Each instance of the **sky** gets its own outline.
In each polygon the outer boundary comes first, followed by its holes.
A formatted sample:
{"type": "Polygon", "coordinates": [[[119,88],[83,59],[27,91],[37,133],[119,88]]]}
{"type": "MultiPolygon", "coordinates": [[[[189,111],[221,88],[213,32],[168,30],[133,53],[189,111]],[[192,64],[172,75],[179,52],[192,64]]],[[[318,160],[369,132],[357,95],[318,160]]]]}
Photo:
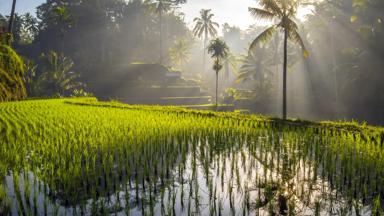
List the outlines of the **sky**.
{"type": "MultiPolygon", "coordinates": [[[[46,1],[47,0],[17,0],[16,8],[16,12],[22,14],[27,12],[34,13],[36,12],[35,8],[42,3],[46,1]]],[[[0,0],[0,13],[3,15],[9,15],[11,10],[12,2],[12,0],[0,0]]]]}
{"type": "MultiPolygon", "coordinates": [[[[192,26],[194,18],[198,16],[201,9],[212,9],[212,12],[215,14],[214,21],[219,23],[221,25],[227,22],[231,25],[235,25],[243,29],[245,29],[256,21],[248,14],[248,6],[256,6],[256,0],[188,0],[186,4],[182,6],[180,10],[185,14],[185,21],[187,22],[188,26],[192,26]]],[[[19,13],[24,13],[26,12],[35,13],[35,8],[46,0],[18,0],[17,2],[16,11],[19,13]]],[[[10,13],[12,2],[12,0],[0,0],[0,13],[3,15],[7,15],[10,13]]]]}
{"type": "MultiPolygon", "coordinates": [[[[248,11],[248,7],[257,7],[256,0],[187,0],[187,4],[182,5],[179,10],[185,14],[185,21],[188,26],[192,28],[193,24],[193,19],[198,16],[201,9],[212,9],[212,11],[215,15],[213,20],[218,23],[222,26],[225,22],[233,26],[237,26],[244,30],[248,28],[251,25],[256,23],[256,20],[252,17],[248,11]]],[[[47,0],[17,0],[16,11],[18,13],[23,13],[27,12],[34,13],[36,12],[35,8],[47,0]]],[[[10,13],[12,2],[12,0],[0,0],[0,13],[3,15],[7,15],[10,13]]],[[[308,14],[308,10],[301,10],[301,13],[299,10],[299,15],[308,14]]],[[[259,24],[262,24],[259,20],[259,24]]]]}
{"type": "Polygon", "coordinates": [[[181,11],[186,14],[185,20],[189,26],[193,24],[193,19],[198,16],[201,9],[212,9],[212,11],[215,15],[213,20],[221,25],[226,23],[240,27],[242,29],[246,29],[250,25],[255,24],[255,19],[251,17],[248,11],[248,7],[252,6],[253,7],[257,6],[255,0],[189,0],[188,3],[182,6],[181,11]]]}

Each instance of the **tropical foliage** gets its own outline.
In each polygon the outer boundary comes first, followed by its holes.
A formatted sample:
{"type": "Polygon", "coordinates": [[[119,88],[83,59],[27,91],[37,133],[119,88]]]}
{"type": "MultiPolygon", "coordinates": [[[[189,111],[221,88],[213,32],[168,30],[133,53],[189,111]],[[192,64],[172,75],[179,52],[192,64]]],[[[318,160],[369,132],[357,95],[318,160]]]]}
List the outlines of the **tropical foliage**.
{"type": "Polygon", "coordinates": [[[237,79],[238,84],[239,83],[248,81],[252,81],[253,85],[251,86],[256,90],[258,99],[256,101],[266,101],[266,98],[270,96],[273,89],[276,81],[272,79],[276,78],[276,71],[274,70],[273,63],[270,62],[275,60],[268,58],[268,53],[266,49],[260,47],[257,52],[260,55],[257,55],[253,52],[251,52],[247,55],[242,57],[242,62],[237,79]],[[264,54],[260,54],[261,51],[264,54]]]}
{"type": "Polygon", "coordinates": [[[171,60],[174,66],[179,70],[183,69],[183,68],[190,59],[191,50],[192,46],[191,42],[186,39],[180,39],[176,41],[175,42],[174,46],[170,48],[169,53],[171,60]]]}
{"type": "Polygon", "coordinates": [[[213,21],[214,14],[212,12],[211,14],[211,9],[202,9],[200,12],[200,17],[198,17],[194,18],[195,26],[193,30],[194,35],[198,37],[199,38],[203,37],[203,46],[204,44],[203,51],[203,73],[205,70],[206,52],[206,48],[208,40],[211,37],[215,37],[217,34],[217,29],[219,26],[219,24],[213,21]]]}
{"type": "Polygon", "coordinates": [[[261,8],[249,8],[249,12],[257,19],[263,19],[269,21],[277,21],[277,23],[268,28],[263,32],[252,42],[250,46],[250,50],[254,49],[258,43],[267,41],[271,38],[278,28],[282,29],[284,36],[284,52],[283,75],[283,106],[282,117],[285,119],[287,116],[287,63],[288,65],[287,53],[288,39],[294,42],[299,44],[302,48],[304,57],[308,57],[308,52],[305,47],[304,43],[298,31],[298,27],[294,20],[296,14],[299,7],[306,2],[298,0],[299,1],[291,1],[279,0],[275,1],[271,0],[261,0],[260,2],[261,8]]]}
{"type": "Polygon", "coordinates": [[[325,1],[317,5],[314,10],[316,15],[309,16],[308,20],[303,25],[303,30],[308,33],[306,40],[312,44],[307,48],[315,55],[313,59],[309,61],[308,70],[308,74],[315,80],[314,89],[317,94],[313,96],[318,98],[317,102],[318,112],[325,116],[329,116],[326,110],[331,108],[334,117],[361,119],[377,124],[384,122],[384,113],[382,108],[384,103],[384,91],[382,83],[384,76],[381,72],[383,67],[384,41],[384,27],[382,13],[376,9],[384,6],[383,1],[377,0],[368,1],[366,0],[352,1],[348,0],[337,0],[333,1],[325,1]],[[324,91],[322,87],[326,84],[330,86],[329,91],[324,91]],[[328,79],[325,83],[321,81],[321,77],[325,77],[328,79]],[[323,46],[327,44],[330,46],[323,46]]]}
{"type": "Polygon", "coordinates": [[[27,61],[26,66],[26,71],[23,77],[29,97],[50,97],[79,96],[86,96],[90,94],[85,91],[85,85],[81,82],[79,73],[73,71],[74,62],[70,58],[50,50],[47,54],[42,54],[37,62],[38,64],[32,61],[27,61]]]}
{"type": "Polygon", "coordinates": [[[163,60],[163,14],[167,13],[170,9],[171,11],[172,1],[168,0],[156,0],[152,3],[155,10],[155,11],[159,16],[159,24],[160,38],[159,42],[160,48],[159,50],[160,56],[159,60],[161,64],[163,60]]]}
{"type": "Polygon", "coordinates": [[[5,101],[18,100],[26,97],[26,91],[23,80],[23,75],[25,70],[25,66],[23,61],[19,55],[9,46],[2,41],[0,44],[0,102],[5,101]]]}
{"type": "Polygon", "coordinates": [[[224,41],[219,38],[218,38],[211,41],[207,49],[209,54],[211,54],[211,56],[214,60],[213,70],[215,71],[216,75],[216,103],[216,107],[218,104],[218,79],[219,71],[222,69],[223,65],[223,61],[227,58],[228,58],[229,53],[229,49],[227,45],[224,41]]]}
{"type": "Polygon", "coordinates": [[[40,92],[49,96],[70,96],[73,91],[77,89],[81,89],[85,86],[79,81],[79,73],[72,71],[74,63],[71,59],[61,54],[52,51],[42,55],[40,64],[42,68],[41,69],[41,75],[36,80],[42,80],[43,90],[40,92]]]}

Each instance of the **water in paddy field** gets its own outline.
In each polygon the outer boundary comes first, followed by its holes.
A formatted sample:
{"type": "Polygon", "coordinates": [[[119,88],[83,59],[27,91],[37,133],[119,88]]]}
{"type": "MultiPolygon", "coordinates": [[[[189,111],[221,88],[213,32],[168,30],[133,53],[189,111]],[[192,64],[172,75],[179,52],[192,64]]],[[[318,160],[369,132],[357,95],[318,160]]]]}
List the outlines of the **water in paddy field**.
{"type": "Polygon", "coordinates": [[[325,138],[318,135],[305,136],[295,132],[271,132],[264,129],[250,134],[236,134],[230,131],[212,133],[186,134],[166,138],[125,152],[99,151],[93,159],[84,159],[77,168],[68,168],[70,175],[58,178],[55,172],[43,175],[45,168],[17,173],[11,171],[3,183],[10,205],[10,215],[189,215],[271,215],[275,214],[288,215],[371,215],[374,208],[375,196],[383,191],[383,186],[379,183],[382,176],[374,170],[368,170],[357,152],[335,138],[325,138]]]}

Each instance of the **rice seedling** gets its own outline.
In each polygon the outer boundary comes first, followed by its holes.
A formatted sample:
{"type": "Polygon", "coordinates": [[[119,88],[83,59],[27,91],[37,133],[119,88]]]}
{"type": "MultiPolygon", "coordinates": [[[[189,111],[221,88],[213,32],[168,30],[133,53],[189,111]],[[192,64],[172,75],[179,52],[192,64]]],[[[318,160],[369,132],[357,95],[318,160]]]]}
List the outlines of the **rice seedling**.
{"type": "Polygon", "coordinates": [[[363,215],[367,208],[378,216],[383,213],[384,179],[384,130],[380,128],[361,126],[351,123],[312,123],[296,121],[283,121],[256,116],[247,116],[234,113],[222,113],[189,110],[177,107],[135,106],[111,102],[99,102],[92,98],[75,99],[35,100],[0,104],[0,213],[5,215],[48,214],[85,215],[89,214],[164,215],[224,215],[237,214],[250,215],[254,214],[319,215],[341,212],[349,214],[363,215]]]}

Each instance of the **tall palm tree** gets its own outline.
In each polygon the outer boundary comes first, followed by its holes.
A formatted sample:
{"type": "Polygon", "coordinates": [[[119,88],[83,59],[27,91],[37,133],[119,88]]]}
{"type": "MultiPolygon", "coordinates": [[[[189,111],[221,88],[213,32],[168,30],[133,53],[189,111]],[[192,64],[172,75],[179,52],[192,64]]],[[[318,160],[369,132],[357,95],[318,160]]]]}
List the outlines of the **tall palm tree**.
{"type": "Polygon", "coordinates": [[[13,0],[11,12],[9,20],[8,31],[8,33],[12,34],[12,31],[14,18],[16,3],[17,0],[13,0]]]}
{"type": "Polygon", "coordinates": [[[251,81],[255,91],[255,100],[264,103],[269,98],[274,87],[272,80],[273,76],[276,74],[273,67],[275,61],[274,57],[274,53],[270,52],[270,47],[264,46],[258,46],[258,53],[250,52],[246,55],[242,56],[241,64],[237,78],[236,83],[251,81]]]}
{"type": "Polygon", "coordinates": [[[205,67],[206,49],[207,42],[209,37],[213,37],[217,35],[217,29],[220,25],[212,20],[215,14],[211,13],[211,9],[202,9],[200,12],[200,17],[198,17],[194,18],[195,26],[193,30],[194,35],[200,38],[204,35],[204,43],[203,64],[203,71],[205,71],[205,67]]]}
{"type": "Polygon", "coordinates": [[[72,26],[74,24],[74,20],[68,8],[64,6],[58,6],[53,9],[52,19],[55,25],[59,26],[60,30],[61,44],[61,52],[64,53],[65,42],[64,38],[66,30],[72,26]]]}
{"type": "Polygon", "coordinates": [[[208,53],[211,54],[211,57],[214,58],[214,64],[213,69],[215,70],[216,74],[216,107],[218,104],[218,74],[221,69],[222,69],[223,65],[222,66],[222,61],[226,59],[229,54],[229,49],[227,45],[224,41],[219,38],[218,38],[211,41],[208,47],[208,53]]]}
{"type": "Polygon", "coordinates": [[[238,71],[238,59],[236,55],[231,52],[232,53],[228,53],[227,57],[225,58],[223,63],[225,72],[225,77],[227,82],[229,79],[229,74],[231,70],[235,73],[239,72],[238,71]]]}
{"type": "Polygon", "coordinates": [[[185,39],[180,39],[175,42],[174,46],[169,49],[169,52],[172,63],[175,65],[178,70],[181,70],[184,64],[185,65],[189,60],[191,46],[190,42],[185,39]]]}
{"type": "Polygon", "coordinates": [[[163,59],[163,14],[167,13],[171,8],[172,4],[174,4],[175,3],[171,0],[154,0],[152,4],[154,6],[155,10],[155,11],[159,16],[159,23],[160,39],[159,44],[160,42],[160,63],[162,63],[163,59]]]}
{"type": "Polygon", "coordinates": [[[288,58],[287,51],[288,39],[295,43],[299,44],[302,48],[304,57],[307,58],[309,54],[305,47],[302,39],[298,32],[298,27],[294,20],[297,13],[297,11],[300,6],[309,3],[305,0],[260,0],[259,3],[262,8],[249,8],[249,12],[257,19],[261,19],[269,21],[278,21],[263,32],[252,42],[250,46],[250,50],[256,47],[259,42],[265,42],[269,40],[277,30],[277,29],[281,29],[284,35],[284,50],[283,73],[283,119],[286,119],[287,115],[287,66],[288,58]]]}
{"type": "Polygon", "coordinates": [[[187,0],[173,0],[173,3],[177,5],[180,4],[188,3],[187,2],[187,0]]]}

